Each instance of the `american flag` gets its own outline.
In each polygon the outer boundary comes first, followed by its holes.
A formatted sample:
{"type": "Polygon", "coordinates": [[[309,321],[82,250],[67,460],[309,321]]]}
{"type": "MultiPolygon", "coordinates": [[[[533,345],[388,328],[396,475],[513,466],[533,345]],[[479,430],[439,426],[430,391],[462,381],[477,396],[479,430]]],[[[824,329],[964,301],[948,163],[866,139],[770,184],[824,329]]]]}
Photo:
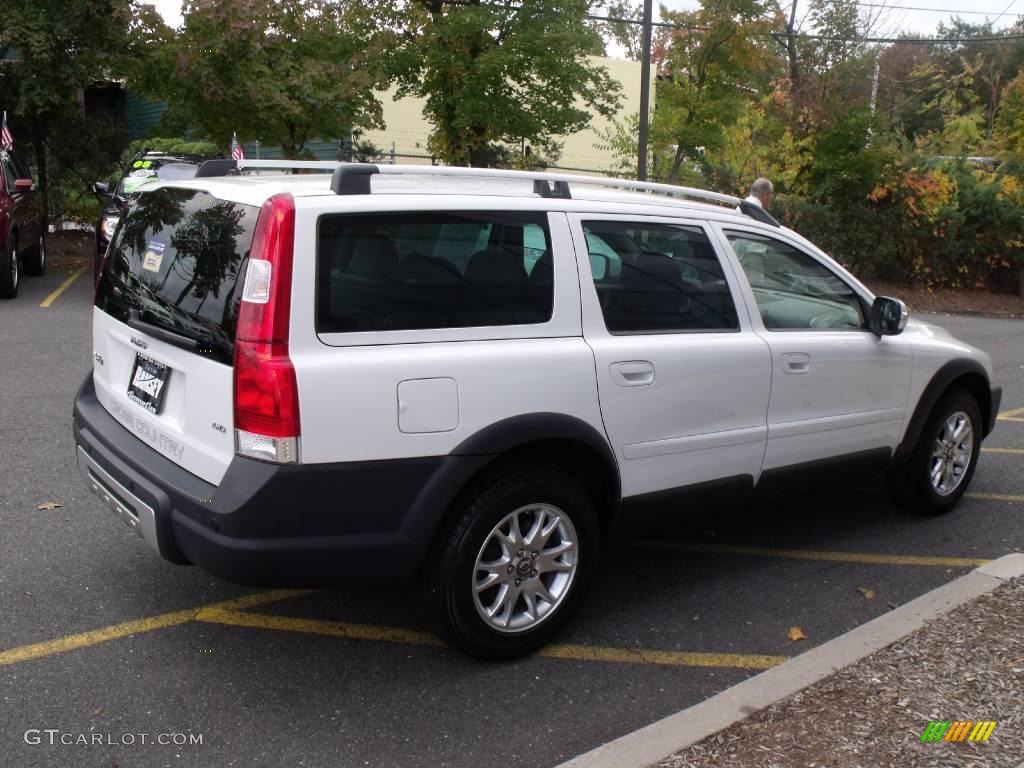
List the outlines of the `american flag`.
{"type": "Polygon", "coordinates": [[[237,133],[233,133],[231,144],[231,156],[235,161],[244,159],[244,151],[242,145],[238,142],[237,133]]]}
{"type": "Polygon", "coordinates": [[[6,150],[9,150],[13,149],[14,143],[13,135],[7,125],[6,114],[4,110],[3,115],[2,122],[0,122],[0,147],[6,150]]]}

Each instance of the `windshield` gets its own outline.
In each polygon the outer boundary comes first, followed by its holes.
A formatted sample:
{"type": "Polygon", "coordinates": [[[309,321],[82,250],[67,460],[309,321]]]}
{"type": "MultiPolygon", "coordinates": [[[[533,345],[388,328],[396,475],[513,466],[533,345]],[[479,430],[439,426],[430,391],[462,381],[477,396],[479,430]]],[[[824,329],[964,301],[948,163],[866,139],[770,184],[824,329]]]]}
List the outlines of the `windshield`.
{"type": "Polygon", "coordinates": [[[200,167],[196,164],[180,161],[138,160],[132,164],[117,187],[116,196],[125,197],[136,192],[145,185],[158,180],[177,180],[193,178],[200,167]]]}
{"type": "Polygon", "coordinates": [[[166,188],[134,195],[111,244],[97,290],[96,306],[122,322],[151,324],[195,342],[195,351],[231,365],[240,294],[235,288],[247,256],[259,211],[257,207],[221,200],[198,190],[166,188]]]}

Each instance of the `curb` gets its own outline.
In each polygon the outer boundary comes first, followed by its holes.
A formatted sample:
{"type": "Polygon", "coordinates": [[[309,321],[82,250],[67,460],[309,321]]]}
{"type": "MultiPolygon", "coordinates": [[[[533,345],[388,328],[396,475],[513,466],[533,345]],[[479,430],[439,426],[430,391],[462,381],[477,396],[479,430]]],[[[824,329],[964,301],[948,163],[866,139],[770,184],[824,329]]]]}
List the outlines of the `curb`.
{"type": "Polygon", "coordinates": [[[839,670],[905,637],[931,621],[976,598],[992,591],[1006,580],[1024,575],[1024,552],[1003,556],[894,610],[732,687],[696,705],[619,738],[561,764],[556,768],[645,768],[829,676],[839,670]]]}

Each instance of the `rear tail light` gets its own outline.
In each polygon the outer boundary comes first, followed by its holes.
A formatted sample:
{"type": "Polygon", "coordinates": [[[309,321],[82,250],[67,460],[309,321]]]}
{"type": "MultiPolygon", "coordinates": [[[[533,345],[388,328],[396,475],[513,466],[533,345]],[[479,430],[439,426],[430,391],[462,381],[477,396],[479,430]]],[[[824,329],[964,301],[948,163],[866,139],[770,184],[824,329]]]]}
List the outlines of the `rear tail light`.
{"type": "Polygon", "coordinates": [[[300,425],[296,376],[288,351],[295,211],[293,198],[288,193],[272,196],[263,204],[254,235],[243,290],[236,336],[234,367],[234,407],[237,453],[248,457],[280,463],[297,462],[300,425]]]}

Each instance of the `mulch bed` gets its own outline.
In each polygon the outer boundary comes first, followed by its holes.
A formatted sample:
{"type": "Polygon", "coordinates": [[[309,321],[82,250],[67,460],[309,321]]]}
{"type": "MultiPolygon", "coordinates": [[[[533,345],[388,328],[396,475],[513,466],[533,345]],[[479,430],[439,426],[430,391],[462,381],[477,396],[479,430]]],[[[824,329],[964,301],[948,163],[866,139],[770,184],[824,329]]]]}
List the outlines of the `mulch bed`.
{"type": "Polygon", "coordinates": [[[901,641],[657,764],[657,768],[947,768],[1022,768],[1024,759],[1024,579],[1016,579],[932,622],[901,641]],[[921,742],[921,736],[930,721],[997,721],[997,725],[988,742],[921,742]]]}

